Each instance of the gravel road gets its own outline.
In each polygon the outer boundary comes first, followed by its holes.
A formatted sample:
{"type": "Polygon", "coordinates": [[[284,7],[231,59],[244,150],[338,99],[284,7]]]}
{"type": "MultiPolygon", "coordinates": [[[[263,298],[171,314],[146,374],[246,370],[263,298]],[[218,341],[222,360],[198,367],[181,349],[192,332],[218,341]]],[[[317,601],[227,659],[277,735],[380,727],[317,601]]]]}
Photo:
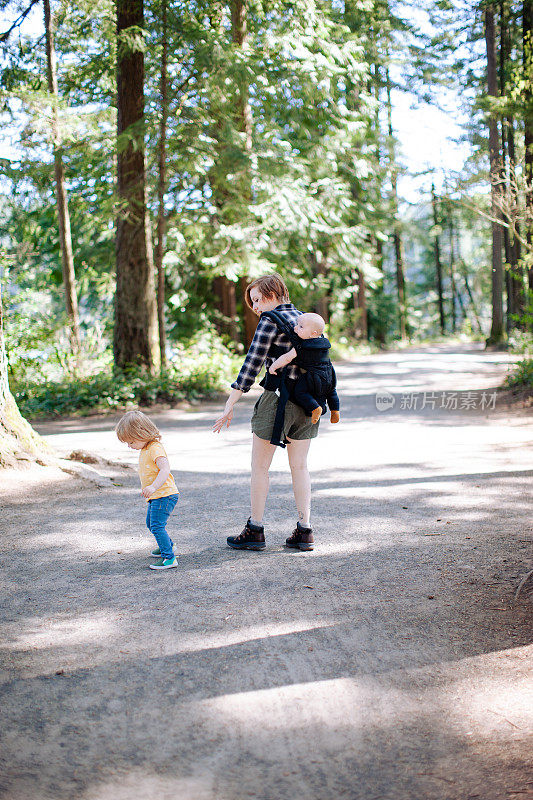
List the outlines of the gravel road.
{"type": "MultiPolygon", "coordinates": [[[[339,426],[323,419],[320,437],[312,444],[313,520],[317,545],[312,553],[289,552],[282,546],[295,521],[286,453],[276,453],[265,522],[266,552],[237,552],[225,547],[225,536],[240,531],[247,516],[250,445],[249,421],[255,390],[238,404],[231,429],[216,437],[209,429],[222,404],[155,412],[182,497],[169,526],[179,554],[179,569],[158,573],[147,569],[152,541],[144,528],[144,505],[133,468],[105,467],[116,485],[102,489],[50,467],[1,473],[2,634],[0,726],[2,739],[0,797],[12,800],[294,800],[531,800],[533,793],[532,597],[526,588],[513,608],[511,601],[520,577],[532,568],[532,424],[527,412],[502,408],[492,392],[506,374],[509,356],[463,345],[366,356],[338,365],[342,417],[339,426]]],[[[50,421],[36,426],[61,453],[81,448],[133,465],[137,458],[112,434],[116,416],[50,421]]]]}

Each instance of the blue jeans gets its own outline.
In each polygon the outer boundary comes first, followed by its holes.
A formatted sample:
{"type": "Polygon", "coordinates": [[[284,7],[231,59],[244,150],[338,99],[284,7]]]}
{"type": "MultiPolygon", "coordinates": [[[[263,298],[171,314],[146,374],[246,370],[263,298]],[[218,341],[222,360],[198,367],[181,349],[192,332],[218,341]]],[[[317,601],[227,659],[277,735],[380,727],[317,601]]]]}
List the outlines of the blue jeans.
{"type": "Polygon", "coordinates": [[[173,543],[166,530],[166,526],[168,518],[174,509],[179,499],[179,493],[165,497],[152,499],[148,501],[146,524],[148,528],[154,536],[158,545],[163,559],[169,559],[174,557],[173,548],[173,543]]]}

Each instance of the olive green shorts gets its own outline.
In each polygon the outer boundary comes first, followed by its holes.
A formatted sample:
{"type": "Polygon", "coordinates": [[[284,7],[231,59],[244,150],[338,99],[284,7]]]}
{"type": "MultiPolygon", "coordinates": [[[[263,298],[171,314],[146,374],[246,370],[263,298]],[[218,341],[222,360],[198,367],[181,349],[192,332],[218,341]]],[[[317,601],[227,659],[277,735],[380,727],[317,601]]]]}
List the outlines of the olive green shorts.
{"type": "MultiPolygon", "coordinates": [[[[313,424],[302,408],[289,400],[286,405],[284,422],[281,441],[287,439],[302,440],[316,438],[320,422],[313,424]]],[[[262,439],[267,440],[271,439],[276,411],[279,398],[276,392],[265,390],[255,405],[251,421],[252,432],[262,439]]]]}

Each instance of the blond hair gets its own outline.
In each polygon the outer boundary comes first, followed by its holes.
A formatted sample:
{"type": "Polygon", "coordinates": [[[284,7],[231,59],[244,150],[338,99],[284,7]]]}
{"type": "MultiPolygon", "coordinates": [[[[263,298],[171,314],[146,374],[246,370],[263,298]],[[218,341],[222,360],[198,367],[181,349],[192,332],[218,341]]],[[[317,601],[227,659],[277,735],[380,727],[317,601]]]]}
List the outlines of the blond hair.
{"type": "Polygon", "coordinates": [[[279,299],[280,302],[289,302],[289,292],[282,278],[278,274],[274,273],[273,274],[260,277],[253,281],[247,288],[245,294],[245,299],[247,304],[251,309],[253,306],[250,295],[251,290],[255,288],[261,293],[262,297],[270,299],[273,298],[279,299]]]}
{"type": "Polygon", "coordinates": [[[127,412],[120,420],[115,427],[115,431],[120,441],[127,443],[132,440],[145,441],[147,444],[161,439],[161,435],[155,424],[143,413],[137,410],[127,412]]]}

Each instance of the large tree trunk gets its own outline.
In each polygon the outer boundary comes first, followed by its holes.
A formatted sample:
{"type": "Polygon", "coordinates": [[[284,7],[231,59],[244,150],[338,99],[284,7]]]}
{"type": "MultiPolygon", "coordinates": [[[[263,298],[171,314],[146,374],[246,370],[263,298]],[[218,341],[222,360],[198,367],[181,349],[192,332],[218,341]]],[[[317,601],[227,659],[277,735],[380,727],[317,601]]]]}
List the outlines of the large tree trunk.
{"type": "Polygon", "coordinates": [[[153,266],[149,261],[149,249],[145,194],[144,121],[144,60],[141,43],[129,48],[120,35],[132,28],[143,28],[143,0],[117,0],[117,25],[118,45],[117,68],[117,102],[118,106],[117,129],[119,140],[118,167],[118,192],[120,203],[116,236],[116,281],[114,347],[115,365],[120,368],[133,364],[145,366],[152,374],[159,367],[159,352],[157,340],[157,319],[154,284],[153,266]]]}
{"type": "Polygon", "coordinates": [[[526,240],[528,248],[527,258],[529,291],[533,291],[533,0],[523,0],[522,29],[523,39],[524,95],[523,99],[525,108],[524,129],[525,161],[524,175],[526,188],[525,192],[526,198],[526,240]]]}
{"type": "MultiPolygon", "coordinates": [[[[251,202],[252,197],[251,176],[249,167],[252,150],[252,117],[249,99],[249,88],[247,83],[243,82],[238,89],[236,108],[236,125],[242,137],[242,145],[247,157],[247,165],[241,177],[241,192],[247,203],[251,202]]],[[[246,3],[241,0],[230,0],[232,38],[233,44],[242,49],[246,48],[248,37],[246,3]]],[[[244,329],[246,348],[251,342],[258,320],[246,304],[244,292],[250,281],[248,276],[244,275],[240,282],[244,321],[244,329]]]]}
{"type": "Polygon", "coordinates": [[[50,5],[50,0],[44,0],[44,14],[47,68],[47,75],[48,91],[51,96],[55,186],[61,256],[66,310],[69,322],[71,346],[74,353],[78,353],[81,347],[78,306],[69,211],[65,185],[65,181],[61,150],[61,139],[58,116],[58,92],[52,19],[50,5]]]}
{"type": "MultiPolygon", "coordinates": [[[[235,221],[229,211],[234,198],[236,182],[230,186],[227,179],[227,173],[230,169],[228,161],[228,149],[225,139],[225,118],[228,108],[228,99],[226,95],[226,85],[221,79],[212,81],[210,114],[212,121],[212,136],[215,142],[216,162],[210,172],[209,177],[213,202],[216,212],[213,220],[215,229],[222,224],[230,224],[235,221]]],[[[214,300],[218,313],[215,323],[219,332],[227,334],[237,345],[240,339],[236,315],[236,298],[235,283],[223,274],[216,277],[213,281],[214,300]]],[[[221,2],[210,5],[209,18],[211,27],[216,35],[222,35],[225,5],[221,2]]],[[[211,67],[215,73],[218,64],[212,63],[211,67]]],[[[232,38],[233,36],[233,8],[232,13],[232,38]]]]}
{"type": "MultiPolygon", "coordinates": [[[[502,342],[504,335],[503,300],[502,228],[499,221],[501,217],[501,167],[498,130],[496,113],[491,112],[489,118],[489,151],[491,194],[492,235],[492,322],[490,335],[486,344],[497,344],[502,342]]],[[[498,96],[497,80],[495,27],[494,20],[494,9],[492,5],[486,5],[484,14],[486,51],[487,55],[487,83],[489,96],[494,98],[498,96]]]]}
{"type": "Polygon", "coordinates": [[[442,268],[440,250],[440,240],[438,232],[440,224],[437,202],[434,184],[431,189],[434,227],[434,250],[437,285],[438,304],[440,327],[441,334],[444,335],[445,331],[445,319],[443,291],[442,268]]]}
{"type": "Polygon", "coordinates": [[[407,338],[405,274],[404,266],[403,247],[401,235],[401,226],[399,217],[397,183],[397,170],[396,166],[393,139],[392,114],[391,89],[389,70],[387,68],[386,75],[387,109],[389,142],[390,174],[392,190],[392,210],[394,218],[393,236],[396,268],[396,278],[398,301],[398,309],[400,336],[403,341],[407,338]]]}
{"type": "Polygon", "coordinates": [[[157,239],[155,253],[155,267],[157,274],[157,308],[160,358],[160,365],[162,369],[166,367],[167,362],[166,355],[165,305],[165,276],[163,262],[166,227],[166,217],[164,199],[166,188],[166,152],[168,105],[168,79],[167,75],[168,49],[167,0],[162,0],[161,12],[162,16],[162,49],[160,83],[160,133],[158,145],[158,204],[157,227],[157,239]]]}
{"type": "Polygon", "coordinates": [[[3,329],[3,312],[1,288],[0,283],[0,468],[28,466],[31,462],[51,452],[48,446],[21,415],[18,409],[16,402],[9,389],[8,374],[8,368],[3,329]]]}
{"type": "MultiPolygon", "coordinates": [[[[506,327],[508,333],[520,324],[521,309],[523,292],[520,278],[521,268],[519,262],[520,255],[519,230],[517,215],[518,204],[515,163],[514,130],[514,121],[512,116],[501,116],[501,149],[502,155],[501,184],[505,199],[503,216],[506,224],[503,229],[505,262],[505,280],[507,299],[506,327]]],[[[510,50],[508,30],[509,22],[507,0],[500,0],[500,13],[499,88],[501,97],[507,97],[507,72],[510,50]]]]}

